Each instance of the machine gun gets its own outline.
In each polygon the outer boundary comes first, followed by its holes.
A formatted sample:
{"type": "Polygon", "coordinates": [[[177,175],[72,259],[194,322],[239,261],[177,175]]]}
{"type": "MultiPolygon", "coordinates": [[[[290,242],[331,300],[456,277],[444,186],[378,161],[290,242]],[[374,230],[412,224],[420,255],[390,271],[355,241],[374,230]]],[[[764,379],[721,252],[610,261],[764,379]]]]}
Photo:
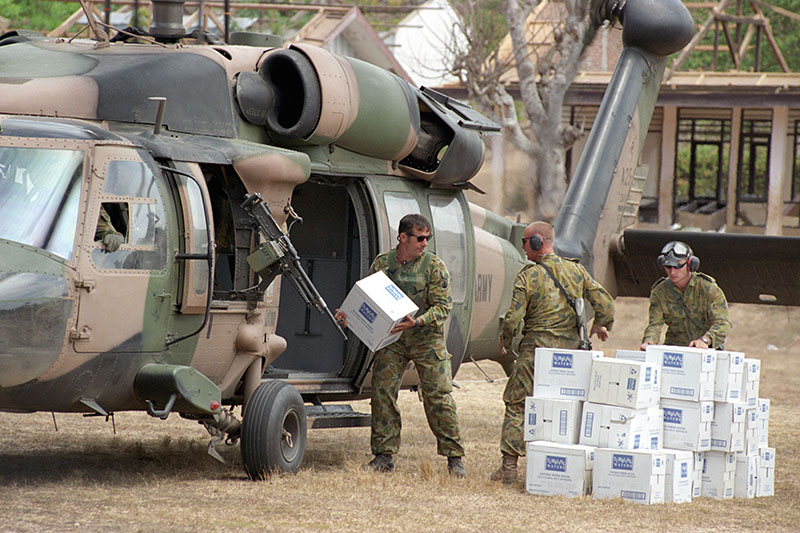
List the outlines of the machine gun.
{"type": "Polygon", "coordinates": [[[240,205],[254,220],[258,228],[266,239],[252,255],[248,256],[247,261],[262,279],[258,289],[263,290],[272,282],[276,275],[280,274],[290,281],[308,308],[314,307],[321,313],[325,313],[346,341],[347,336],[333,315],[306,272],[301,265],[299,256],[288,235],[280,229],[270,210],[259,193],[254,193],[245,196],[245,201],[240,205]]]}

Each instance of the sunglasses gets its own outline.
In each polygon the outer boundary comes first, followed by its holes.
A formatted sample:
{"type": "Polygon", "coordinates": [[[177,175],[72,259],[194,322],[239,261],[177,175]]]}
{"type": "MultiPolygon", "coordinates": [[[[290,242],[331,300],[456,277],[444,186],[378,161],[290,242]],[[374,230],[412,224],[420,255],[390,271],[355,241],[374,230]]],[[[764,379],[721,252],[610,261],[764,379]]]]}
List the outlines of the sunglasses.
{"type": "Polygon", "coordinates": [[[522,245],[524,248],[526,241],[530,241],[531,239],[535,237],[536,236],[533,236],[529,237],[524,237],[520,240],[522,240],[522,245]]]}
{"type": "Polygon", "coordinates": [[[683,268],[687,265],[686,264],[685,262],[677,266],[673,266],[665,265],[664,268],[669,269],[673,269],[678,270],[683,268]]]}
{"type": "Polygon", "coordinates": [[[417,242],[427,241],[431,241],[433,237],[431,234],[425,235],[415,235],[412,233],[406,232],[406,233],[409,237],[416,238],[417,242]]]}

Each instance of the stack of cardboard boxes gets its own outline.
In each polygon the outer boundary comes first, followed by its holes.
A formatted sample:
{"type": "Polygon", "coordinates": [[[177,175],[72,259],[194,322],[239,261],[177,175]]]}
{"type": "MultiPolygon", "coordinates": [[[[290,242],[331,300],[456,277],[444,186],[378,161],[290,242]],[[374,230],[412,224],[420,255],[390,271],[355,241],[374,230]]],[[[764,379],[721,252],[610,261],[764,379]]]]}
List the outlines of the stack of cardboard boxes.
{"type": "Polygon", "coordinates": [[[649,346],[647,351],[618,350],[615,358],[603,357],[603,352],[539,348],[536,352],[533,396],[526,400],[524,436],[529,442],[525,489],[532,494],[577,496],[590,494],[597,499],[619,497],[639,503],[687,502],[698,496],[721,498],[767,496],[774,494],[774,449],[768,447],[769,399],[758,399],[759,360],[745,358],[742,353],[669,346],[649,346]]]}

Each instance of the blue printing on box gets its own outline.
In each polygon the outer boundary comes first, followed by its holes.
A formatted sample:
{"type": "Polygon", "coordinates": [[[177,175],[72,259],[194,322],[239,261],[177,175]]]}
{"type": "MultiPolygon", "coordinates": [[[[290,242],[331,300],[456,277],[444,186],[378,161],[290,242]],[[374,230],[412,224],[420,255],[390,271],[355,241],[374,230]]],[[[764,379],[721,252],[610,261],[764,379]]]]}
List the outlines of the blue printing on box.
{"type": "Polygon", "coordinates": [[[567,368],[571,369],[573,366],[573,355],[569,353],[553,353],[552,360],[552,368],[567,368]]]}
{"type": "Polygon", "coordinates": [[[545,470],[550,471],[565,472],[567,464],[567,458],[564,456],[559,456],[547,455],[545,459],[545,470]]]}
{"type": "Polygon", "coordinates": [[[673,394],[690,397],[694,395],[694,389],[690,388],[674,387],[670,387],[670,393],[673,394]]]}
{"type": "Polygon", "coordinates": [[[566,435],[567,431],[567,410],[561,410],[559,413],[559,428],[558,435],[566,435]]]}
{"type": "Polygon", "coordinates": [[[367,320],[371,325],[374,321],[377,316],[377,312],[370,307],[366,302],[363,302],[359,308],[358,312],[367,320]]]}
{"type": "Polygon", "coordinates": [[[588,412],[586,417],[586,421],[584,431],[584,437],[591,438],[593,430],[593,425],[594,413],[588,412]]]}
{"type": "Polygon", "coordinates": [[[387,285],[386,287],[385,285],[385,290],[397,301],[401,300],[404,298],[404,294],[396,287],[393,285],[387,285]]]}
{"type": "Polygon", "coordinates": [[[585,389],[567,388],[560,388],[560,394],[566,396],[570,396],[581,397],[585,396],[585,389]]]}
{"type": "Polygon", "coordinates": [[[664,417],[663,418],[664,423],[681,424],[682,422],[682,409],[667,408],[663,408],[664,417]]]}
{"type": "Polygon", "coordinates": [[[632,471],[634,464],[634,459],[632,455],[628,454],[618,454],[616,453],[612,455],[612,469],[617,470],[621,470],[632,471]]]}
{"type": "Polygon", "coordinates": [[[664,352],[663,357],[663,366],[673,368],[683,368],[683,354],[679,353],[669,352],[664,352]]]}
{"type": "Polygon", "coordinates": [[[637,501],[642,500],[646,500],[647,496],[645,492],[638,491],[620,490],[620,497],[627,500],[635,500],[637,501]]]}

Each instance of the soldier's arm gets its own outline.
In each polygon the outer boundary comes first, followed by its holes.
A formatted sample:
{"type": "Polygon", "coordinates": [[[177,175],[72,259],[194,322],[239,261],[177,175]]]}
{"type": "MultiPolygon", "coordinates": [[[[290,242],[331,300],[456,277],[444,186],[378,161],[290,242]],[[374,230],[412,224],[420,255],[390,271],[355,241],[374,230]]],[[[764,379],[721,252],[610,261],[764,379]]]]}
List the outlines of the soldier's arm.
{"type": "Polygon", "coordinates": [[[584,296],[591,304],[595,314],[593,325],[611,330],[614,322],[614,301],[609,292],[601,285],[592,278],[581,265],[584,275],[584,296]]]}
{"type": "Polygon", "coordinates": [[[724,345],[725,340],[730,332],[731,324],[729,318],[728,304],[725,296],[719,285],[713,284],[712,288],[709,294],[709,315],[711,319],[711,324],[706,334],[712,342],[708,346],[718,348],[724,345]]]}
{"type": "Polygon", "coordinates": [[[432,325],[436,326],[443,325],[452,309],[452,304],[449,274],[444,264],[441,260],[435,259],[429,264],[429,276],[427,296],[429,308],[424,314],[417,317],[417,322],[419,326],[428,325],[432,325]]]}
{"type": "Polygon", "coordinates": [[[386,262],[383,260],[385,256],[377,256],[371,265],[369,271],[370,275],[380,270],[385,270],[387,266],[386,262]]]}
{"type": "Polygon", "coordinates": [[[500,342],[503,349],[510,351],[512,347],[512,342],[514,337],[519,330],[521,324],[524,318],[527,306],[527,286],[525,278],[520,271],[515,280],[511,301],[508,309],[502,320],[500,338],[500,342]]]}
{"type": "Polygon", "coordinates": [[[651,290],[648,318],[648,324],[643,332],[642,345],[659,343],[664,323],[664,318],[661,303],[656,293],[651,290]]]}

